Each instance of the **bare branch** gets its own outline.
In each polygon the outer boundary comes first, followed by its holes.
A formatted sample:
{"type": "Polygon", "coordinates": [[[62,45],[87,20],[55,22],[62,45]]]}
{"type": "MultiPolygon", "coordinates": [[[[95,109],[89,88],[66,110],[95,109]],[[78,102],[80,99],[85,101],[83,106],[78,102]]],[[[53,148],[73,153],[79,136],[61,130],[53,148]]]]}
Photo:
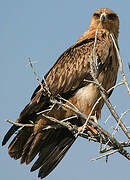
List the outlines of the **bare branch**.
{"type": "Polygon", "coordinates": [[[59,99],[65,101],[63,102],[67,102],[67,104],[68,104],[78,111],[80,110],[69,101],[60,96],[59,95],[59,99]]]}
{"type": "Polygon", "coordinates": [[[130,145],[130,141],[126,141],[128,142],[120,142],[120,144],[124,147],[129,147],[130,145]]]}
{"type": "MultiPolygon", "coordinates": [[[[101,127],[100,125],[90,119],[89,118],[89,123],[91,123],[94,127],[98,129],[99,132],[105,135],[105,138],[107,138],[106,142],[108,142],[108,145],[112,146],[114,150],[115,149],[119,149],[119,153],[126,157],[126,158],[130,160],[130,154],[124,149],[123,148],[120,144],[112,135],[102,128],[101,127]]],[[[63,104],[63,103],[56,100],[52,100],[51,102],[57,104],[58,104],[64,107],[69,109],[74,112],[79,116],[77,117],[80,117],[86,120],[87,120],[87,116],[79,111],[76,110],[65,104],[63,104]]],[[[82,132],[83,131],[78,131],[76,135],[76,137],[79,136],[85,137],[82,132]]],[[[99,139],[98,142],[100,142],[99,139]]],[[[88,140],[87,136],[86,137],[88,140]]]]}
{"type": "Polygon", "coordinates": [[[78,117],[77,116],[76,114],[75,116],[73,116],[66,118],[60,121],[64,122],[78,117]]]}
{"type": "Polygon", "coordinates": [[[117,54],[119,65],[121,74],[123,78],[123,80],[127,88],[128,92],[129,96],[130,94],[130,88],[126,78],[125,74],[123,70],[123,65],[119,52],[117,45],[114,38],[112,34],[110,34],[111,37],[113,41],[117,54]]]}
{"type": "MultiPolygon", "coordinates": [[[[112,133],[113,137],[116,133],[117,132],[121,129],[119,127],[118,129],[119,123],[118,121],[117,124],[115,128],[114,127],[114,132],[112,133]]],[[[123,112],[120,118],[120,121],[130,110],[130,109],[128,109],[124,112],[123,112]]],[[[129,128],[127,127],[126,127],[127,129],[129,128]]]]}
{"type": "Polygon", "coordinates": [[[113,150],[113,151],[103,155],[99,156],[95,158],[91,159],[91,161],[95,161],[100,159],[104,157],[105,157],[109,158],[107,157],[117,152],[119,151],[117,150],[113,150]]]}
{"type": "Polygon", "coordinates": [[[70,130],[73,134],[74,132],[74,136],[78,131],[78,128],[75,126],[71,125],[71,123],[63,122],[65,121],[60,121],[56,119],[53,117],[48,116],[44,114],[41,115],[48,119],[52,121],[53,122],[54,122],[59,125],[70,130]]]}
{"type": "Polygon", "coordinates": [[[102,149],[101,149],[99,153],[103,153],[113,150],[113,147],[111,145],[110,147],[102,149]]]}
{"type": "Polygon", "coordinates": [[[120,118],[121,120],[130,110],[130,109],[128,109],[124,112],[123,112],[120,118]]]}
{"type": "Polygon", "coordinates": [[[41,90],[46,90],[49,96],[51,95],[50,90],[49,92],[49,88],[45,79],[43,75],[43,80],[45,85],[43,87],[43,85],[39,79],[39,78],[32,64],[30,57],[28,58],[29,62],[29,63],[33,72],[36,79],[41,87],[41,90]]]}
{"type": "Polygon", "coordinates": [[[42,78],[44,82],[45,86],[44,88],[47,90],[49,97],[51,94],[51,93],[47,84],[46,80],[45,79],[43,75],[43,78],[42,78]]]}
{"type": "Polygon", "coordinates": [[[106,95],[101,91],[102,92],[100,92],[105,102],[111,113],[117,122],[118,124],[119,122],[119,125],[129,139],[130,139],[130,131],[129,133],[126,127],[123,122],[122,122],[120,118],[113,107],[106,95]]]}
{"type": "Polygon", "coordinates": [[[45,89],[43,87],[43,85],[39,79],[39,78],[32,64],[30,57],[29,56],[28,60],[31,68],[33,72],[36,79],[41,87],[41,89],[45,89]]]}
{"type": "Polygon", "coordinates": [[[7,120],[5,121],[16,126],[25,127],[34,127],[34,124],[25,124],[14,122],[10,120],[7,120]]]}
{"type": "Polygon", "coordinates": [[[54,104],[49,108],[44,110],[37,113],[37,115],[42,114],[46,112],[48,113],[54,108],[55,104],[54,104]]]}

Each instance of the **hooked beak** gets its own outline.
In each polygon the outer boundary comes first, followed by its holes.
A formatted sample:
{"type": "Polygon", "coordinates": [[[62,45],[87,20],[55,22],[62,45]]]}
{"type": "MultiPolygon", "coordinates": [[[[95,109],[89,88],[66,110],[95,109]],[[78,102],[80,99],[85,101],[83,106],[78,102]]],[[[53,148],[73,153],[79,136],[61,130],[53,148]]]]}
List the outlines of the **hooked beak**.
{"type": "Polygon", "coordinates": [[[106,20],[106,13],[102,13],[100,19],[101,23],[104,24],[106,20]]]}

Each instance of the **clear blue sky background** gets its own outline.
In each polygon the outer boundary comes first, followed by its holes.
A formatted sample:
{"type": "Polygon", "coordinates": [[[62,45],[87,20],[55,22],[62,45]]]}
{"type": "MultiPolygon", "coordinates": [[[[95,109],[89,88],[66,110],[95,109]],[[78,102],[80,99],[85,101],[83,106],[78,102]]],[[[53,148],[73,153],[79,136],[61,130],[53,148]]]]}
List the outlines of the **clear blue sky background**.
{"type": "MultiPolygon", "coordinates": [[[[120,21],[120,30],[119,43],[121,51],[121,56],[123,60],[125,72],[130,83],[130,72],[127,63],[130,62],[130,1],[128,0],[123,1],[119,0],[94,0],[96,1],[82,0],[6,0],[0,2],[0,85],[0,145],[4,135],[11,125],[5,122],[6,118],[15,121],[23,107],[29,102],[31,95],[38,84],[35,79],[31,69],[28,64],[27,58],[31,57],[32,61],[36,61],[35,68],[41,78],[46,73],[61,53],[62,53],[77,40],[84,31],[86,31],[89,25],[91,16],[96,9],[106,7],[115,11],[119,15],[120,21]]],[[[102,159],[95,162],[90,162],[90,159],[98,155],[99,145],[95,143],[89,142],[86,139],[78,138],[64,158],[56,168],[46,179],[51,180],[65,180],[94,179],[107,180],[111,179],[126,180],[130,180],[130,162],[119,154],[118,153],[110,157],[108,163],[105,163],[105,159],[102,159]]],[[[29,173],[29,171],[32,164],[28,166],[24,165],[20,165],[19,160],[16,161],[10,158],[8,154],[7,145],[0,148],[0,179],[3,180],[24,180],[36,180],[38,172],[29,173]]],[[[113,105],[116,105],[116,110],[121,114],[124,110],[130,106],[130,100],[127,94],[126,88],[121,87],[114,92],[111,98],[113,105]]],[[[103,108],[102,119],[99,121],[103,124],[104,121],[110,114],[106,107],[103,108]]],[[[111,118],[105,127],[111,131],[111,122],[115,125],[115,121],[111,118]]],[[[124,121],[127,125],[130,118],[130,113],[124,118],[124,121]]],[[[118,83],[121,77],[119,74],[118,79],[118,83]]]]}

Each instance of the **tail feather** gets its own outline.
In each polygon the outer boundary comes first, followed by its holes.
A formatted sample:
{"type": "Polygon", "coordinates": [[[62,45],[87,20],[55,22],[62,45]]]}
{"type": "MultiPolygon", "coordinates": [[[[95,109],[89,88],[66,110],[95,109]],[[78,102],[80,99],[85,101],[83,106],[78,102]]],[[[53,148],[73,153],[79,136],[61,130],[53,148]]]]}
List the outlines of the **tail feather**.
{"type": "Polygon", "coordinates": [[[6,134],[2,142],[2,146],[5,145],[10,138],[20,127],[13,125],[6,134]]]}
{"type": "Polygon", "coordinates": [[[26,162],[27,165],[28,163],[26,161],[28,154],[30,150],[32,144],[35,137],[32,133],[29,138],[28,139],[28,140],[24,146],[23,151],[21,156],[21,160],[20,163],[22,164],[26,162]]]}
{"type": "Polygon", "coordinates": [[[57,142],[59,134],[58,132],[49,132],[48,136],[47,137],[43,142],[41,145],[41,148],[39,152],[39,157],[32,167],[31,170],[31,171],[35,171],[36,169],[40,168],[43,163],[45,160],[47,158],[53,154],[53,152],[56,146],[57,146],[57,142]]]}
{"type": "Polygon", "coordinates": [[[51,155],[43,164],[39,171],[38,177],[43,178],[47,176],[57,165],[62,159],[65,155],[68,150],[75,140],[76,139],[65,139],[63,142],[67,141],[66,142],[65,144],[61,142],[62,143],[58,145],[51,154],[51,155]]]}
{"type": "Polygon", "coordinates": [[[39,154],[39,157],[32,167],[31,170],[32,171],[36,170],[36,169],[40,168],[39,173],[39,177],[43,178],[49,174],[56,166],[59,163],[66,153],[75,140],[75,138],[68,130],[64,129],[63,131],[63,129],[58,132],[55,132],[54,136],[55,134],[56,139],[53,138],[53,140],[54,140],[52,144],[48,143],[50,144],[46,147],[43,147],[41,150],[39,154]]]}
{"type": "Polygon", "coordinates": [[[8,148],[8,152],[11,157],[15,159],[19,159],[21,157],[23,150],[24,146],[26,143],[32,131],[32,130],[31,128],[23,127],[15,137],[10,144],[8,148]]]}
{"type": "MultiPolygon", "coordinates": [[[[33,171],[39,168],[40,168],[39,173],[39,177],[43,178],[49,174],[56,166],[59,163],[66,153],[75,140],[76,139],[69,130],[65,128],[53,129],[52,129],[45,131],[40,130],[35,133],[34,132],[35,128],[29,127],[23,127],[18,133],[15,137],[10,144],[8,148],[9,155],[15,159],[19,159],[21,156],[21,163],[24,163],[29,164],[35,157],[38,153],[39,157],[33,165],[31,169],[31,171],[33,171]]],[[[12,126],[12,127],[8,132],[5,137],[3,141],[3,145],[4,145],[12,134],[18,129],[16,126],[12,126]]]]}
{"type": "MultiPolygon", "coordinates": [[[[41,132],[37,134],[33,140],[33,141],[30,147],[29,145],[28,145],[30,149],[29,150],[28,154],[26,156],[26,164],[29,164],[35,157],[39,152],[44,141],[47,139],[48,133],[44,134],[42,134],[41,132]]],[[[23,153],[25,151],[24,149],[23,153]]],[[[23,154],[22,157],[23,159],[23,154]]]]}

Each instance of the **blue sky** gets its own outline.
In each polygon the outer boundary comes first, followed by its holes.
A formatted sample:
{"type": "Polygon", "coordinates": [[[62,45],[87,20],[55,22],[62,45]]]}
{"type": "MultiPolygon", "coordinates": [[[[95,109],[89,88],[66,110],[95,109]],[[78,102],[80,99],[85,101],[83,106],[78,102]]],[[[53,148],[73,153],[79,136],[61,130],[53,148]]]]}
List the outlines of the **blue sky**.
{"type": "MultiPolygon", "coordinates": [[[[0,2],[0,40],[0,80],[1,84],[0,91],[0,145],[4,135],[11,125],[4,121],[8,119],[15,121],[17,118],[20,112],[29,101],[32,93],[38,84],[35,79],[31,69],[28,64],[27,58],[30,57],[32,61],[36,61],[35,68],[40,78],[47,72],[61,54],[78,39],[83,32],[87,30],[90,22],[91,16],[96,9],[106,7],[115,11],[119,15],[120,21],[120,28],[119,43],[121,56],[123,60],[124,68],[129,82],[130,84],[130,72],[127,63],[130,62],[130,16],[129,12],[130,2],[129,0],[121,1],[115,0],[100,0],[96,1],[80,0],[24,0],[20,1],[16,0],[5,0],[0,2]]],[[[50,180],[69,179],[73,179],[77,180],[82,179],[98,179],[103,180],[104,178],[107,180],[115,178],[119,180],[123,179],[128,180],[130,176],[130,165],[128,161],[118,153],[110,157],[107,164],[104,159],[102,159],[95,162],[90,162],[90,159],[98,155],[99,145],[81,138],[78,138],[64,158],[56,168],[46,179],[50,180]]],[[[15,180],[19,179],[36,180],[38,172],[29,173],[31,165],[20,165],[19,159],[16,161],[10,158],[8,154],[7,145],[0,148],[0,165],[1,173],[0,178],[6,180],[11,179],[15,180]]],[[[130,101],[125,87],[121,87],[116,90],[110,98],[117,111],[120,114],[130,106],[130,101]]],[[[105,105],[104,106],[100,123],[103,123],[104,121],[110,114],[105,105]]],[[[111,118],[105,127],[111,131],[111,122],[115,126],[115,121],[111,118]]],[[[127,125],[130,118],[130,113],[123,119],[127,125]]],[[[118,78],[118,82],[120,81],[121,77],[119,72],[118,78]]],[[[126,140],[123,135],[121,138],[126,140]]]]}

